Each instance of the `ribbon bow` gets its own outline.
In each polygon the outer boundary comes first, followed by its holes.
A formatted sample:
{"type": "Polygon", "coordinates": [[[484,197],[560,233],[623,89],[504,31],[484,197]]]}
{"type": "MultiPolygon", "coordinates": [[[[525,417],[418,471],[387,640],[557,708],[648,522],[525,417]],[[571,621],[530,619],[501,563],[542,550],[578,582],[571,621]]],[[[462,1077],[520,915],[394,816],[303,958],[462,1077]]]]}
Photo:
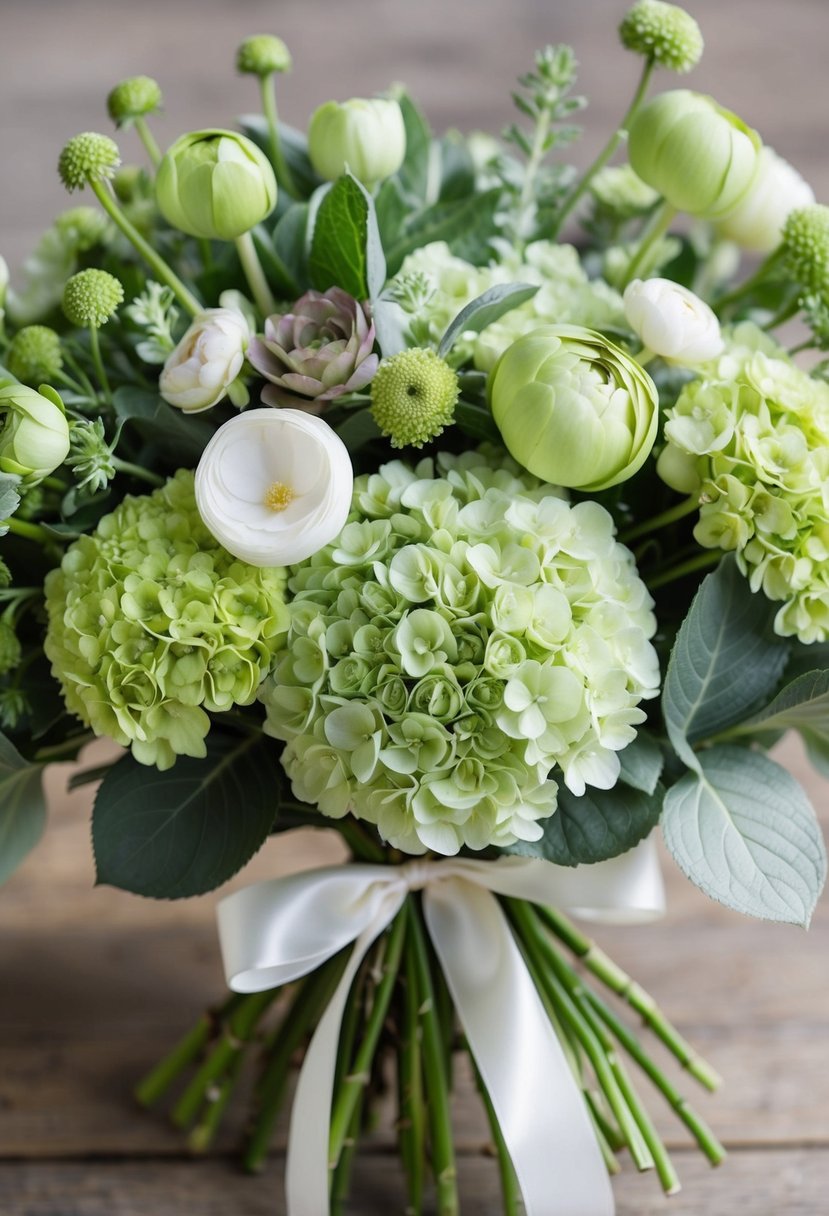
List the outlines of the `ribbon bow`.
{"type": "Polygon", "coordinates": [[[527,1216],[613,1216],[614,1206],[609,1180],[579,1089],[495,894],[562,906],[578,914],[615,921],[643,921],[659,915],[664,907],[664,893],[653,843],[648,840],[620,858],[586,867],[564,868],[542,860],[510,857],[491,862],[462,858],[391,866],[355,864],[323,868],[256,884],[222,899],[217,913],[227,981],[234,991],[249,993],[285,984],[314,970],[353,941],[354,948],[341,979],[308,1048],[294,1097],[286,1166],[287,1216],[321,1216],[328,1211],[328,1136],[337,1050],[343,1013],[354,977],[369,947],[397,915],[410,891],[422,889],[424,917],[476,1064],[486,1085],[521,1185],[527,1216]]]}

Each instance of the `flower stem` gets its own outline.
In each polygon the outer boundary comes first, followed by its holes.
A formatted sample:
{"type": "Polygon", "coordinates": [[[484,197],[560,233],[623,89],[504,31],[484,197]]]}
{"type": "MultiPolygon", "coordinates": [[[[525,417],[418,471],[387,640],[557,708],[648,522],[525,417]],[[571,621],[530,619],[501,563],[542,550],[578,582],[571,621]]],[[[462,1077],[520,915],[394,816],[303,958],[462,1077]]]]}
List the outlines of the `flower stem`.
{"type": "Polygon", "coordinates": [[[251,233],[247,232],[236,238],[235,243],[240,261],[255,302],[261,314],[266,318],[276,311],[276,302],[266,278],[257,254],[251,233]]]}
{"type": "Polygon", "coordinates": [[[141,235],[124,213],[105,184],[92,180],[89,184],[103,208],[123,234],[150,266],[158,278],[170,287],[183,307],[194,317],[203,311],[202,305],[172,270],[164,260],[141,235]]]}
{"type": "Polygon", "coordinates": [[[401,1154],[407,1179],[408,1202],[406,1216],[421,1216],[423,1201],[423,1180],[425,1153],[424,1103],[422,1070],[420,1012],[421,1003],[417,980],[416,964],[413,949],[404,950],[404,968],[402,1034],[399,1051],[398,1074],[399,1108],[398,1133],[401,1154]]]}
{"type": "Polygon", "coordinates": [[[800,299],[799,294],[797,294],[781,307],[778,311],[763,327],[767,332],[776,328],[792,318],[796,315],[800,308],[800,299]]]}
{"type": "Polygon", "coordinates": [[[135,129],[145,149],[154,169],[157,169],[162,158],[161,152],[157,142],[154,137],[144,116],[137,116],[134,120],[135,129]]]}
{"type": "Polygon", "coordinates": [[[654,212],[652,217],[643,234],[640,242],[628,266],[622,285],[622,290],[636,277],[637,271],[643,268],[647,268],[648,255],[665,234],[677,213],[677,209],[664,199],[654,212]]]}
{"type": "Polygon", "coordinates": [[[233,994],[217,1010],[207,1011],[176,1045],[143,1079],[136,1088],[135,1097],[141,1105],[148,1107],[160,1100],[180,1074],[197,1058],[215,1031],[240,1003],[243,997],[233,994]]]}
{"type": "Polygon", "coordinates": [[[108,378],[101,355],[97,326],[89,326],[90,350],[93,363],[105,401],[109,407],[112,403],[112,394],[108,378]]]}
{"type": "Polygon", "coordinates": [[[544,146],[550,126],[551,116],[549,109],[545,109],[538,118],[535,127],[530,155],[525,169],[519,205],[522,216],[531,201],[536,176],[544,156],[544,146]]]}
{"type": "Polygon", "coordinates": [[[14,518],[2,521],[11,533],[36,541],[41,544],[54,543],[54,539],[40,525],[14,518]]]}
{"type": "Polygon", "coordinates": [[[270,158],[279,183],[293,199],[299,197],[295,182],[285,159],[280,142],[274,73],[260,77],[260,85],[263,111],[267,124],[268,130],[270,158]]]}
{"type": "Polygon", "coordinates": [[[422,1043],[426,1098],[428,1103],[432,1165],[436,1183],[438,1216],[459,1216],[460,1210],[457,1186],[457,1173],[452,1133],[448,1087],[440,1025],[436,1016],[433,986],[421,913],[414,900],[410,898],[408,902],[408,948],[413,952],[417,976],[422,1032],[422,1043]]]}
{"type": "Polygon", "coordinates": [[[111,453],[111,459],[115,469],[121,472],[129,474],[154,486],[159,487],[165,484],[165,478],[131,462],[125,461],[111,453]]]}
{"type": "Polygon", "coordinates": [[[351,1170],[359,1138],[366,1096],[366,1092],[364,1088],[359,1094],[337,1165],[333,1172],[330,1197],[331,1216],[345,1216],[344,1206],[348,1198],[350,1184],[351,1170]]]}
{"type": "Polygon", "coordinates": [[[578,182],[574,186],[565,198],[558,213],[549,239],[556,239],[566,219],[586,192],[593,178],[610,160],[625,137],[629,126],[646,95],[655,65],[655,60],[651,57],[646,60],[633,98],[619,125],[606,144],[578,182]]]}
{"type": "Polygon", "coordinates": [[[212,1143],[239,1078],[244,1055],[240,1049],[231,1061],[226,1073],[219,1083],[208,1088],[205,1094],[205,1109],[188,1136],[188,1144],[192,1152],[199,1154],[206,1152],[212,1143]]]}
{"type": "Polygon", "coordinates": [[[761,264],[755,272],[743,283],[715,302],[713,308],[718,316],[750,294],[768,278],[771,272],[777,268],[783,257],[783,246],[778,246],[761,264]]]}
{"type": "Polygon", "coordinates": [[[699,505],[699,499],[697,495],[692,495],[680,503],[638,524],[619,533],[618,540],[625,544],[677,521],[698,509],[699,505]]]}
{"type": "Polygon", "coordinates": [[[664,572],[649,578],[648,587],[652,590],[670,583],[695,572],[716,564],[722,558],[722,550],[710,550],[702,553],[664,572]]]}
{"type": "Polygon", "coordinates": [[[538,907],[538,914],[549,930],[562,941],[593,975],[618,996],[628,1003],[689,1073],[706,1088],[712,1091],[717,1089],[721,1082],[719,1075],[670,1024],[653,998],[604,952],[596,943],[586,936],[558,909],[538,907]]]}
{"type": "Polygon", "coordinates": [[[501,1183],[503,1210],[504,1216],[518,1216],[521,1210],[521,1192],[516,1173],[493,1106],[488,1092],[473,1059],[473,1064],[477,1085],[487,1117],[498,1163],[501,1183]]]}

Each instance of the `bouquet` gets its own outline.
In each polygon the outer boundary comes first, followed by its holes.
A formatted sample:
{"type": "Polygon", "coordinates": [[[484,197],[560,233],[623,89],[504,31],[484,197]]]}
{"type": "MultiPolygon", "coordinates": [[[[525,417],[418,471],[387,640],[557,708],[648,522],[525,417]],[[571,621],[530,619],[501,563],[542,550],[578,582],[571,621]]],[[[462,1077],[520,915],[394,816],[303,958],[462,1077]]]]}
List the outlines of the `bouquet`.
{"type": "Polygon", "coordinates": [[[162,154],[150,129],[162,92],[147,76],[121,81],[107,98],[114,125],[142,141],[146,165],[124,165],[113,138],[88,131],[67,142],[58,165],[66,189],[91,194],[46,231],[14,287],[0,274],[0,604],[0,879],[34,847],[44,825],[43,769],[103,735],[121,746],[120,757],[72,778],[97,785],[92,824],[98,880],[151,898],[186,898],[219,888],[273,835],[308,826],[339,831],[351,861],[240,890],[219,904],[220,936],[232,995],[199,1021],[137,1089],[147,1106],[167,1097],[195,1152],[208,1146],[247,1066],[257,1069],[244,1163],[261,1167],[298,1062],[286,1174],[290,1216],[341,1210],[359,1135],[391,1100],[410,1213],[421,1213],[431,1183],[440,1216],[459,1211],[449,1099],[456,1053],[470,1056],[500,1167],[505,1214],[603,1216],[622,1147],[671,1194],[680,1182],[625,1062],[639,1067],[715,1165],[725,1152],[624,1015],[625,1002],[696,1081],[713,1090],[719,1079],[640,988],[570,918],[636,920],[659,914],[663,898],[652,838],[656,825],[679,868],[709,896],[744,914],[806,926],[826,875],[825,847],[805,792],[766,752],[788,729],[800,731],[815,767],[829,775],[829,359],[829,213],[795,170],[720,102],[685,88],[651,92],[654,74],[692,70],[704,45],[694,18],[662,0],[637,0],[619,27],[623,48],[643,58],[637,93],[595,162],[579,175],[563,152],[577,136],[576,57],[567,45],[543,48],[513,96],[520,116],[499,140],[483,133],[436,137],[406,91],[321,105],[303,134],[278,122],[275,84],[292,59],[280,38],[258,34],[240,45],[236,67],[258,80],[262,111],[229,128],[186,132],[162,154]]]}

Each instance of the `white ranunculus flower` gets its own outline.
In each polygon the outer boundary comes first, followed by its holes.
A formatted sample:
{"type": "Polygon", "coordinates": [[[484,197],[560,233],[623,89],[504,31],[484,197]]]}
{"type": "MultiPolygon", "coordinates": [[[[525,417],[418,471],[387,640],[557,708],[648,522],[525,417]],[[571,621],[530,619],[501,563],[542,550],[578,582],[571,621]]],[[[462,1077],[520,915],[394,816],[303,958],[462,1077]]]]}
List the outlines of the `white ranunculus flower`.
{"type": "Polygon", "coordinates": [[[280,566],[298,563],[320,550],[340,533],[350,512],[353,487],[353,470],[347,448],[325,421],[304,411],[285,408],[264,408],[245,411],[220,427],[205,448],[195,474],[195,493],[198,509],[207,528],[230,553],[255,566],[280,566]]]}
{"type": "Polygon", "coordinates": [[[745,250],[766,254],[772,252],[780,243],[783,225],[791,211],[809,206],[815,202],[815,196],[811,187],[793,167],[770,147],[764,146],[760,154],[758,175],[748,192],[737,206],[717,226],[717,235],[733,241],[745,250]]]}
{"type": "Polygon", "coordinates": [[[250,337],[249,325],[241,312],[234,309],[212,308],[200,313],[166,361],[159,379],[159,390],[165,401],[187,413],[206,410],[222,399],[241,370],[250,337]]]}
{"type": "Polygon", "coordinates": [[[670,280],[659,278],[646,280],[635,280],[629,284],[624,293],[623,301],[626,318],[646,349],[676,364],[693,365],[716,357],[724,349],[718,319],[710,307],[691,291],[670,280]]]}

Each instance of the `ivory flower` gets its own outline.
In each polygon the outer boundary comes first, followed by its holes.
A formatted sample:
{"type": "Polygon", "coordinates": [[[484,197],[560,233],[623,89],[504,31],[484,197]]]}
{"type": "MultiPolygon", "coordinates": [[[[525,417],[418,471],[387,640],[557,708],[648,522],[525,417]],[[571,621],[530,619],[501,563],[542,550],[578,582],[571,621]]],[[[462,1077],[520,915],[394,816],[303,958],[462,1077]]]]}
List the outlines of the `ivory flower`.
{"type": "Polygon", "coordinates": [[[217,431],[204,450],[196,472],[195,493],[200,516],[215,538],[231,553],[254,566],[290,565],[307,559],[335,538],[342,531],[351,507],[354,474],[346,446],[324,421],[301,410],[264,408],[249,410],[230,420],[217,431]]]}
{"type": "Polygon", "coordinates": [[[188,413],[206,410],[221,400],[241,370],[250,336],[249,325],[241,313],[233,309],[213,308],[200,313],[166,361],[159,379],[159,389],[162,397],[170,404],[188,413]]]}
{"type": "Polygon", "coordinates": [[[770,147],[764,146],[760,152],[758,175],[749,191],[735,209],[728,214],[716,227],[719,235],[735,242],[743,249],[765,254],[772,252],[781,243],[783,226],[788,216],[793,210],[809,206],[815,202],[813,189],[793,167],[770,147]]]}
{"type": "Polygon", "coordinates": [[[722,352],[723,344],[718,319],[710,307],[691,291],[672,281],[660,277],[646,280],[634,280],[625,291],[623,299],[627,320],[646,348],[675,364],[692,365],[710,360],[722,352]]]}

